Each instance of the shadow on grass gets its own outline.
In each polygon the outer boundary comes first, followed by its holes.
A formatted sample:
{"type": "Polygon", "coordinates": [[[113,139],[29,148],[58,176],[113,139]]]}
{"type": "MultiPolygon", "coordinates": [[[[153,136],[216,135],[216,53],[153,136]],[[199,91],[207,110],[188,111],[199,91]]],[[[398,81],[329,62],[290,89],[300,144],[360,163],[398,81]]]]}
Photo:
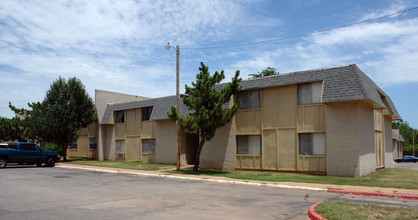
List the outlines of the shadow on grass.
{"type": "Polygon", "coordinates": [[[167,171],[170,173],[190,174],[191,175],[226,175],[230,173],[228,171],[218,170],[202,170],[194,171],[191,169],[183,169],[185,170],[175,171],[167,171]]]}

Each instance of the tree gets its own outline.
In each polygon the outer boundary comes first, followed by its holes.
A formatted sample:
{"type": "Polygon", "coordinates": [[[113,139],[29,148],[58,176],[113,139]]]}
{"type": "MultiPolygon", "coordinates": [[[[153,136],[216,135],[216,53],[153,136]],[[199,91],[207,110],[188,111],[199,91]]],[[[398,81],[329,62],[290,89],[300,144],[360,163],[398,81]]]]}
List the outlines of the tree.
{"type": "Polygon", "coordinates": [[[25,115],[28,131],[31,135],[50,143],[54,143],[62,147],[61,155],[63,156],[65,162],[67,149],[71,142],[78,138],[78,131],[82,128],[86,128],[91,123],[95,121],[95,109],[93,101],[87,93],[81,81],[74,77],[67,80],[60,77],[50,85],[50,89],[46,92],[45,99],[41,102],[27,103],[32,110],[20,109],[13,107],[15,112],[21,114],[25,115]]]}
{"type": "MultiPolygon", "coordinates": [[[[413,137],[413,129],[409,124],[407,121],[402,121],[402,120],[400,121],[396,121],[392,122],[392,128],[395,129],[399,129],[400,133],[402,136],[404,140],[403,146],[406,150],[406,148],[410,148],[412,151],[413,137]],[[411,147],[408,146],[412,145],[411,146],[411,147]]],[[[415,143],[417,143],[418,137],[418,133],[415,129],[414,136],[415,134],[415,143]]]]}
{"type": "Polygon", "coordinates": [[[260,72],[257,73],[259,74],[249,74],[249,76],[252,76],[254,78],[259,78],[267,76],[278,75],[279,73],[275,68],[271,67],[266,67],[268,68],[264,69],[260,72]]]}
{"type": "Polygon", "coordinates": [[[240,100],[227,109],[223,107],[224,104],[230,101],[232,95],[236,94],[240,91],[241,87],[239,84],[242,79],[237,77],[239,77],[239,71],[237,70],[231,82],[227,83],[222,89],[215,89],[214,86],[222,81],[225,77],[223,69],[220,73],[216,71],[211,77],[208,67],[201,62],[200,73],[195,77],[197,78],[195,83],[192,82],[192,87],[185,86],[186,93],[189,96],[183,96],[183,102],[189,110],[195,111],[192,114],[185,116],[179,114],[176,107],[172,106],[171,111],[167,113],[170,119],[174,121],[178,120],[180,125],[184,127],[186,132],[194,133],[199,136],[199,145],[195,155],[194,171],[198,171],[200,158],[200,154],[206,140],[211,140],[214,136],[217,128],[223,126],[229,122],[237,111],[240,104],[240,100]]]}
{"type": "Polygon", "coordinates": [[[10,119],[4,117],[0,117],[0,140],[5,141],[22,141],[27,139],[24,132],[25,126],[24,128],[24,123],[25,121],[17,117],[14,117],[10,119]]]}

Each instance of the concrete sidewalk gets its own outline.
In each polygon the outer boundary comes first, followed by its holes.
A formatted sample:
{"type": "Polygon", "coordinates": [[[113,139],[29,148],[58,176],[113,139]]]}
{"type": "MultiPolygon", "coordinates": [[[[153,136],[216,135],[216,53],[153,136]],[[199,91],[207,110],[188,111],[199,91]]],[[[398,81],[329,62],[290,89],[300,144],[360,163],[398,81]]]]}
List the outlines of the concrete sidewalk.
{"type": "Polygon", "coordinates": [[[353,194],[369,196],[377,196],[393,198],[398,198],[418,200],[418,190],[407,189],[389,188],[358,186],[344,185],[322,184],[312,183],[290,182],[275,182],[265,181],[243,180],[221,177],[202,175],[193,175],[172,173],[168,173],[161,171],[155,171],[135,170],[115,168],[106,168],[102,167],[68,164],[64,164],[60,163],[55,166],[59,168],[76,169],[80,169],[95,172],[103,172],[145,176],[162,177],[166,178],[188,180],[212,182],[258,186],[282,188],[299,190],[318,191],[339,193],[346,194],[353,194]],[[404,198],[401,196],[407,196],[404,198]]]}

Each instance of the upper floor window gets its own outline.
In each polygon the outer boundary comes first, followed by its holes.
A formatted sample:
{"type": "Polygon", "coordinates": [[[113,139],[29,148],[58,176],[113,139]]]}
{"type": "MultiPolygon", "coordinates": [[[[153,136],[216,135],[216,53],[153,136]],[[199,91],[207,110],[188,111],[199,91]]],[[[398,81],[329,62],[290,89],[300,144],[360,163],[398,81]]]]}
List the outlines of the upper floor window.
{"type": "Polygon", "coordinates": [[[146,121],[150,120],[151,115],[153,108],[152,106],[148,107],[143,107],[142,110],[142,121],[146,121]]]}
{"type": "Polygon", "coordinates": [[[248,91],[243,91],[237,94],[237,100],[241,100],[242,104],[240,105],[240,109],[245,109],[260,108],[261,106],[261,94],[260,90],[246,90],[248,91]]]}
{"type": "Polygon", "coordinates": [[[125,111],[117,111],[115,112],[116,118],[116,123],[125,123],[125,111]]]}
{"type": "Polygon", "coordinates": [[[298,87],[298,104],[308,104],[321,103],[322,101],[322,82],[315,82],[313,83],[309,83],[299,84],[298,87]]]}

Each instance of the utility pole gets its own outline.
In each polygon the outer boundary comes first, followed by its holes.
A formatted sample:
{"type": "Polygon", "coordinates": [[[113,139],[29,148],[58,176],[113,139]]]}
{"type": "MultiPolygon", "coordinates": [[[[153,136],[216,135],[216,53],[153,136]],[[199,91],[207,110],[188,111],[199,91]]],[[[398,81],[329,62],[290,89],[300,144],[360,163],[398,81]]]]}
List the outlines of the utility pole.
{"type": "MultiPolygon", "coordinates": [[[[176,52],[176,107],[177,113],[178,115],[180,111],[179,102],[180,97],[179,92],[179,62],[180,48],[178,44],[176,47],[171,46],[168,42],[167,45],[165,47],[166,50],[170,50],[170,48],[173,48],[176,52]]],[[[180,126],[178,120],[176,122],[176,138],[177,152],[177,156],[176,171],[180,171],[180,126]]]]}
{"type": "Polygon", "coordinates": [[[415,156],[415,137],[414,130],[416,129],[413,129],[413,155],[411,156],[415,156]]]}

